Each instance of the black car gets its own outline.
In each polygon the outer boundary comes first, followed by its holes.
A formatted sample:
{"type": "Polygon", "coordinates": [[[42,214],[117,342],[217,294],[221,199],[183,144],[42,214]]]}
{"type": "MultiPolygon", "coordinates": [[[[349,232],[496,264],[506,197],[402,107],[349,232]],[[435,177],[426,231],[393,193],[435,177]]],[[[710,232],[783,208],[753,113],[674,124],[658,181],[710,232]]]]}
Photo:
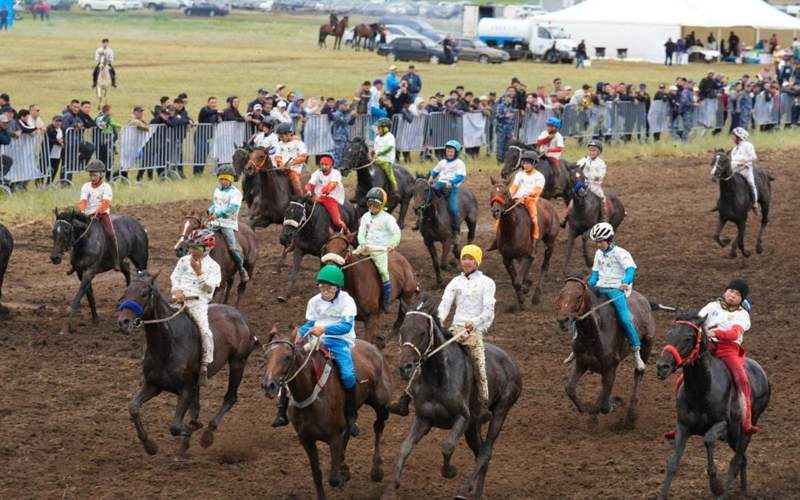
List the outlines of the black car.
{"type": "Polygon", "coordinates": [[[188,16],[205,16],[212,17],[229,15],[229,10],[227,4],[207,1],[197,1],[185,9],[184,13],[188,16]]]}
{"type": "Polygon", "coordinates": [[[437,64],[441,62],[445,62],[445,55],[442,47],[427,39],[407,37],[399,37],[386,44],[379,44],[377,51],[378,55],[385,56],[388,61],[402,60],[407,61],[427,61],[433,64],[437,64]]]}

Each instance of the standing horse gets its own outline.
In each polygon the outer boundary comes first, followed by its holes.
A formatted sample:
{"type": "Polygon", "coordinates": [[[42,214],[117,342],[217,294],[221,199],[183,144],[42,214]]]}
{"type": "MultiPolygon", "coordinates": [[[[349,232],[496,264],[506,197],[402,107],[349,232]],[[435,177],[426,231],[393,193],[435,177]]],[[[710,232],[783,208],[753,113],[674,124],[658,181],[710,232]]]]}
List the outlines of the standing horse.
{"type": "Polygon", "coordinates": [[[334,50],[340,50],[343,37],[348,25],[349,16],[344,16],[336,25],[335,29],[331,33],[332,36],[334,36],[334,50]]]}
{"type": "MultiPolygon", "coordinates": [[[[572,197],[572,188],[573,184],[570,178],[570,172],[576,168],[565,160],[560,160],[560,169],[554,170],[548,160],[541,155],[536,168],[545,178],[546,182],[544,190],[542,194],[542,198],[549,199],[562,198],[566,205],[572,197]]],[[[501,172],[501,177],[508,182],[512,179],[515,172],[522,168],[521,160],[521,156],[524,151],[530,151],[536,149],[527,146],[521,141],[510,141],[507,151],[504,158],[504,163],[501,172]]]]}
{"type": "Polygon", "coordinates": [[[507,186],[503,183],[498,183],[491,179],[493,185],[490,198],[490,204],[493,217],[500,222],[497,237],[497,246],[510,277],[517,296],[517,309],[524,310],[524,295],[528,293],[531,282],[529,274],[530,268],[534,262],[539,240],[545,245],[545,251],[540,268],[539,279],[531,299],[532,304],[538,303],[544,278],[549,268],[549,264],[560,228],[558,217],[552,203],[540,198],[537,203],[537,222],[540,238],[533,241],[534,227],[529,213],[524,205],[510,198],[507,186]]]}
{"type": "MultiPolygon", "coordinates": [[[[572,373],[565,387],[567,394],[580,413],[590,413],[592,423],[596,422],[598,412],[607,414],[625,402],[620,398],[611,396],[619,363],[632,351],[611,303],[599,301],[583,279],[569,277],[566,281],[556,300],[557,320],[562,331],[573,331],[572,351],[576,355],[572,373]],[[601,374],[602,388],[595,404],[584,403],[578,399],[576,388],[580,379],[587,371],[601,374]]],[[[655,324],[650,304],[643,295],[634,290],[627,299],[634,323],[641,340],[641,358],[646,362],[650,354],[655,333],[655,324]]],[[[628,428],[633,428],[636,422],[639,388],[644,372],[634,370],[634,383],[625,423],[628,428]]]]}
{"type": "MultiPolygon", "coordinates": [[[[657,363],[657,375],[662,380],[681,367],[684,381],[677,390],[676,401],[678,417],[674,451],[667,463],[666,477],[658,492],[658,498],[663,499],[667,498],[671,483],[676,473],[688,439],[692,435],[701,435],[707,450],[707,468],[711,490],[715,496],[722,497],[729,493],[736,476],[740,476],[742,497],[748,497],[746,471],[747,462],[746,451],[752,437],[742,432],[742,410],[738,402],[738,390],[727,366],[708,351],[708,339],[703,325],[705,318],[697,317],[696,313],[682,314],[667,332],[667,344],[657,363]],[[714,455],[715,442],[719,440],[725,441],[735,453],[729,466],[725,487],[718,479],[714,455]]],[[[751,387],[752,411],[752,421],[754,425],[766,409],[770,400],[771,388],[766,374],[761,366],[749,357],[745,362],[745,368],[751,387]]]]}
{"type": "MultiPolygon", "coordinates": [[[[356,204],[359,217],[367,212],[366,195],[371,188],[379,187],[390,193],[388,178],[381,168],[373,164],[369,157],[369,148],[363,137],[355,137],[349,141],[344,152],[340,169],[342,174],[346,175],[352,170],[357,171],[357,183],[355,195],[352,201],[356,204]]],[[[397,219],[399,227],[403,228],[413,190],[414,178],[406,169],[399,165],[394,165],[393,168],[398,186],[396,196],[389,198],[386,209],[390,214],[398,205],[400,209],[397,219]]]]}
{"type": "MultiPolygon", "coordinates": [[[[334,487],[341,486],[350,476],[345,456],[350,435],[347,431],[344,413],[344,391],[331,359],[322,355],[317,349],[308,349],[308,355],[304,350],[312,346],[306,343],[296,345],[292,339],[278,337],[274,327],[267,339],[265,373],[261,381],[261,386],[266,396],[273,400],[281,390],[288,390],[290,394],[289,418],[308,457],[318,499],[326,499],[316,441],[328,443],[331,455],[329,484],[334,487]]],[[[356,406],[370,405],[377,415],[373,427],[375,435],[370,479],[379,483],[383,478],[381,447],[381,438],[389,413],[387,407],[390,397],[389,368],[379,350],[374,346],[361,340],[356,340],[352,355],[359,381],[356,387],[356,406]]]]}
{"type": "MultiPolygon", "coordinates": [[[[345,290],[353,297],[357,306],[357,319],[365,323],[366,337],[367,341],[374,344],[380,349],[385,348],[385,338],[379,326],[381,315],[383,311],[382,296],[382,280],[370,257],[353,258],[350,248],[353,237],[338,233],[329,239],[323,250],[322,262],[337,265],[343,268],[345,276],[345,290]]],[[[389,267],[392,286],[392,301],[399,300],[398,315],[394,325],[394,331],[398,330],[402,322],[409,303],[420,290],[412,265],[396,250],[388,253],[389,267]]]]}
{"type": "MultiPolygon", "coordinates": [[[[753,204],[750,185],[744,177],[733,172],[729,155],[719,148],[714,154],[711,173],[714,178],[719,181],[718,220],[716,229],[713,238],[722,248],[731,243],[730,258],[736,258],[737,246],[744,257],[750,257],[750,252],[745,249],[744,238],[748,214],[753,204]],[[721,232],[727,222],[733,222],[737,227],[737,237],[733,242],[728,238],[720,239],[721,232]]],[[[766,171],[754,166],[753,170],[761,211],[761,222],[757,238],[756,250],[759,254],[763,252],[762,237],[768,220],[771,198],[771,180],[773,180],[766,171]]]]}
{"type": "Polygon", "coordinates": [[[103,105],[108,104],[109,102],[108,94],[112,85],[112,81],[110,71],[110,67],[104,55],[102,56],[99,63],[99,68],[96,86],[96,92],[98,100],[98,105],[97,109],[101,110],[103,105]]]}
{"type": "MultiPolygon", "coordinates": [[[[144,325],[146,344],[143,365],[144,383],[139,392],[129,404],[128,408],[139,438],[148,454],[155,455],[159,448],[147,434],[141,422],[140,409],[143,404],[164,391],[178,395],[178,400],[174,417],[169,429],[172,436],[182,436],[181,452],[185,452],[189,447],[192,433],[203,426],[198,420],[200,409],[198,378],[200,368],[201,348],[200,335],[196,326],[187,314],[172,309],[158,289],[156,282],[157,274],[152,275],[140,270],[129,285],[119,305],[118,326],[123,333],[130,334],[137,327],[144,325]],[[186,411],[190,411],[190,422],[185,426],[183,422],[186,411]]],[[[201,441],[203,447],[210,447],[223,416],[236,404],[238,390],[248,358],[259,340],[252,334],[242,314],[235,308],[225,305],[210,305],[208,309],[209,325],[214,336],[214,360],[208,367],[208,378],[212,377],[227,365],[229,374],[227,389],[222,406],[209,423],[201,441]]]]}
{"type": "Polygon", "coordinates": [[[448,341],[436,312],[436,304],[423,300],[415,309],[408,312],[400,329],[401,352],[399,359],[401,377],[408,381],[416,413],[410,431],[402,445],[395,468],[393,481],[387,487],[383,497],[394,497],[399,488],[402,470],[414,446],[434,427],[450,430],[442,446],[444,462],[441,471],[443,477],[452,479],[457,473],[456,467],[451,464],[451,457],[459,440],[463,435],[475,458],[475,468],[466,481],[458,498],[481,498],[493,447],[510,409],[514,405],[522,390],[522,379],[518,367],[506,352],[490,343],[485,343],[486,371],[489,388],[489,407],[492,414],[485,440],[481,437],[481,424],[478,419],[480,414],[476,378],[471,361],[462,348],[448,341]]]}
{"type": "Polygon", "coordinates": [[[352,46],[357,51],[361,50],[363,44],[363,49],[374,50],[375,42],[381,28],[378,23],[366,24],[362,23],[353,28],[353,37],[352,46]]]}
{"type": "MultiPolygon", "coordinates": [[[[452,217],[449,210],[449,193],[444,195],[433,190],[426,178],[417,178],[413,186],[412,208],[419,219],[420,231],[431,258],[438,286],[444,282],[440,271],[449,269],[448,258],[451,252],[457,261],[460,257],[459,235],[454,235],[451,223],[452,217]],[[442,247],[441,259],[437,254],[436,243],[441,243],[442,247]]],[[[476,232],[478,209],[477,201],[473,193],[468,188],[461,186],[458,193],[458,203],[462,221],[466,222],[468,230],[467,243],[472,243],[476,232]]]]}
{"type": "MultiPolygon", "coordinates": [[[[75,271],[80,282],[79,289],[71,303],[67,321],[60,333],[74,332],[73,318],[85,293],[91,310],[92,321],[98,320],[92,285],[92,281],[96,275],[114,269],[114,252],[100,221],[73,210],[60,213],[54,210],[56,218],[52,232],[53,248],[50,259],[53,264],[60,264],[64,253],[69,252],[72,269],[68,273],[75,271]]],[[[125,277],[126,285],[130,284],[130,270],[126,258],[130,259],[137,270],[147,269],[148,255],[148,236],[145,230],[137,220],[128,215],[111,216],[116,236],[120,270],[125,277]]]]}
{"type": "Polygon", "coordinates": [[[8,308],[4,307],[1,302],[2,296],[2,287],[9,260],[13,250],[14,244],[13,237],[7,228],[2,224],[0,224],[0,315],[6,314],[9,312],[8,308]]]}
{"type": "MultiPolygon", "coordinates": [[[[233,257],[227,243],[221,234],[217,234],[217,245],[211,250],[210,255],[220,266],[223,286],[218,287],[214,294],[213,302],[227,304],[233,286],[234,280],[238,273],[233,257]]],[[[243,266],[252,279],[258,255],[258,242],[254,232],[248,225],[240,222],[236,235],[243,260],[243,266]]],[[[202,220],[200,215],[194,212],[190,212],[184,216],[181,228],[182,232],[174,248],[177,258],[182,257],[188,253],[188,243],[189,237],[194,230],[206,227],[206,221],[202,220]]],[[[247,284],[240,281],[237,290],[236,308],[239,308],[240,301],[246,290],[247,284]]]]}

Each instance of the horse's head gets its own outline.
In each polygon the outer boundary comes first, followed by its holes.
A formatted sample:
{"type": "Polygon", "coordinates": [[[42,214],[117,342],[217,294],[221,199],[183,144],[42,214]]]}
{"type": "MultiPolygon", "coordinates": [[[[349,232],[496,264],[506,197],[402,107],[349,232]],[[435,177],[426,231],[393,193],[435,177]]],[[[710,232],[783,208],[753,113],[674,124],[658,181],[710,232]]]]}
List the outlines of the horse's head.
{"type": "Polygon", "coordinates": [[[135,327],[139,326],[143,317],[148,317],[152,316],[159,296],[157,289],[156,280],[158,276],[158,272],[152,275],[145,271],[137,271],[124,293],[118,304],[118,327],[122,333],[131,334],[135,327]]]}
{"type": "Polygon", "coordinates": [[[524,143],[517,141],[512,141],[509,145],[504,156],[503,167],[501,171],[501,177],[506,180],[510,179],[515,171],[521,167],[521,155],[523,151],[528,150],[524,143]]]}
{"type": "Polygon", "coordinates": [[[251,154],[252,149],[249,145],[245,144],[236,148],[232,156],[232,160],[231,162],[234,169],[237,180],[241,176],[245,169],[249,160],[250,152],[251,154]]]}
{"type": "Polygon", "coordinates": [[[508,202],[509,194],[508,186],[503,182],[497,182],[492,176],[490,179],[492,186],[489,199],[492,216],[496,219],[499,219],[503,213],[508,202]]]}
{"type": "Polygon", "coordinates": [[[200,214],[196,213],[194,210],[184,215],[183,221],[181,227],[181,233],[174,247],[175,254],[178,258],[182,257],[188,253],[188,245],[187,245],[189,237],[193,231],[202,227],[204,225],[200,214]]]}
{"type": "Polygon", "coordinates": [[[342,232],[331,232],[329,239],[323,247],[321,254],[321,260],[323,264],[333,264],[341,267],[345,264],[351,253],[350,248],[355,235],[348,235],[342,232]]]}
{"type": "Polygon", "coordinates": [[[76,231],[80,231],[80,234],[87,230],[88,220],[85,216],[74,211],[59,212],[54,209],[55,219],[52,232],[53,244],[53,249],[51,253],[50,259],[52,263],[57,265],[61,263],[63,254],[70,251],[77,241],[76,231]]]}
{"type": "Polygon", "coordinates": [[[729,156],[727,154],[723,149],[717,149],[714,153],[711,164],[712,165],[711,174],[713,178],[717,179],[726,180],[732,176],[733,172],[729,156]]]}
{"type": "Polygon", "coordinates": [[[283,230],[280,236],[280,243],[286,248],[303,225],[308,217],[306,205],[302,198],[294,198],[288,205],[284,215],[283,230]]]}
{"type": "Polygon", "coordinates": [[[412,190],[411,209],[419,216],[424,209],[431,203],[431,187],[425,176],[417,174],[412,190]]]}
{"type": "Polygon", "coordinates": [[[289,372],[294,366],[294,358],[298,347],[289,336],[282,336],[278,334],[277,327],[273,326],[267,337],[264,349],[266,355],[264,375],[261,380],[261,387],[267,397],[271,399],[275,398],[289,376],[289,372]]]}
{"type": "Polygon", "coordinates": [[[244,167],[244,172],[247,177],[251,176],[266,169],[271,168],[271,163],[267,149],[258,147],[253,149],[249,152],[249,156],[244,167]]]}
{"type": "Polygon", "coordinates": [[[351,170],[357,167],[368,163],[368,146],[362,137],[354,137],[347,144],[343,153],[340,164],[339,169],[343,175],[347,175],[351,170]]]}
{"type": "Polygon", "coordinates": [[[576,277],[568,277],[565,282],[555,301],[555,306],[557,313],[557,321],[560,329],[566,333],[570,324],[579,316],[586,313],[590,307],[590,296],[588,286],[583,279],[576,277]]]}
{"type": "Polygon", "coordinates": [[[698,316],[696,312],[680,314],[667,332],[667,342],[656,364],[657,375],[662,381],[683,365],[694,363],[704,350],[707,340],[703,324],[706,318],[698,316]]]}
{"type": "Polygon", "coordinates": [[[441,327],[437,314],[437,305],[426,296],[423,296],[420,303],[412,310],[407,312],[399,331],[401,349],[398,363],[401,376],[406,380],[410,380],[416,367],[424,361],[425,357],[432,349],[436,333],[441,327]]]}

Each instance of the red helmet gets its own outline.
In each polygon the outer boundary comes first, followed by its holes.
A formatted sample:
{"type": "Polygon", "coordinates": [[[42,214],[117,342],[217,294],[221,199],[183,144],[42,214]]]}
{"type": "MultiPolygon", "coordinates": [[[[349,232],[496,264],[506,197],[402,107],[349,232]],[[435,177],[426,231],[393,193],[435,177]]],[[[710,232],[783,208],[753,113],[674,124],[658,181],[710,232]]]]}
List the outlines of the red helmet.
{"type": "Polygon", "coordinates": [[[193,246],[202,246],[209,250],[213,249],[216,243],[216,238],[214,232],[210,230],[206,229],[197,229],[192,232],[190,236],[190,244],[193,246]]]}

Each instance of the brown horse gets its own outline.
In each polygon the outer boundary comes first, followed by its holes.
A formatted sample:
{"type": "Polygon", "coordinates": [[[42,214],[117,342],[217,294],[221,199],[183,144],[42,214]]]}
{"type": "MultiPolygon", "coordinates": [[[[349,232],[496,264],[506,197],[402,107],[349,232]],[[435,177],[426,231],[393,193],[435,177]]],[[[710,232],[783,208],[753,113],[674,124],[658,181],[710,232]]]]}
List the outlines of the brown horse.
{"type": "MultiPolygon", "coordinates": [[[[281,389],[290,391],[291,404],[289,408],[289,418],[309,459],[318,500],[325,498],[317,446],[316,441],[328,443],[331,454],[331,468],[329,484],[337,488],[349,479],[349,469],[345,462],[345,455],[350,435],[346,431],[344,408],[345,394],[332,361],[313,348],[307,354],[304,348],[309,346],[305,342],[297,344],[288,338],[279,338],[274,327],[267,338],[265,374],[260,383],[267,398],[275,398],[281,389]],[[312,365],[317,366],[321,375],[316,375],[312,365]]],[[[383,478],[381,450],[381,438],[389,413],[387,407],[390,397],[389,369],[380,352],[374,345],[357,339],[352,354],[359,382],[357,389],[357,408],[366,403],[374,409],[376,417],[373,427],[375,436],[370,478],[379,483],[383,478]]]]}
{"type": "MultiPolygon", "coordinates": [[[[352,256],[350,248],[354,235],[348,236],[342,233],[332,235],[323,250],[322,262],[343,266],[345,275],[345,289],[354,299],[358,308],[357,319],[365,323],[366,339],[382,350],[385,346],[385,337],[379,325],[382,312],[381,277],[369,257],[356,258],[352,256]]],[[[398,330],[404,318],[408,305],[420,289],[411,264],[398,251],[391,251],[388,256],[392,287],[392,301],[399,300],[398,315],[394,325],[394,332],[398,330]]]]}
{"type": "Polygon", "coordinates": [[[491,191],[490,204],[494,218],[500,222],[497,237],[497,246],[510,277],[517,296],[517,307],[524,310],[524,295],[528,293],[531,282],[529,275],[530,268],[535,258],[539,240],[545,244],[545,251],[540,269],[539,279],[531,299],[532,304],[538,303],[544,277],[549,268],[549,264],[560,228],[558,216],[554,207],[549,201],[540,198],[538,202],[537,216],[540,238],[534,242],[533,235],[534,229],[530,215],[524,205],[511,199],[505,183],[498,183],[492,178],[493,187],[491,191]]]}
{"type": "MultiPolygon", "coordinates": [[[[227,304],[237,271],[233,257],[223,237],[218,232],[217,239],[218,243],[209,255],[219,264],[222,276],[222,284],[215,292],[213,302],[227,304]]],[[[236,233],[243,260],[243,266],[251,277],[253,276],[259,248],[257,239],[252,229],[247,225],[240,222],[236,233]]],[[[181,234],[174,248],[176,255],[181,258],[188,252],[187,241],[192,231],[206,226],[203,215],[193,211],[184,215],[181,234]]],[[[236,308],[239,308],[240,301],[246,290],[247,284],[240,281],[237,290],[236,308]]]]}
{"type": "Polygon", "coordinates": [[[362,48],[365,49],[373,50],[375,45],[375,40],[377,36],[382,28],[378,23],[366,24],[362,23],[354,27],[352,45],[356,52],[362,48]]]}
{"type": "MultiPolygon", "coordinates": [[[[574,368],[565,388],[568,395],[580,413],[590,413],[592,422],[596,424],[598,411],[606,415],[625,402],[620,398],[611,396],[618,364],[632,351],[618,320],[612,304],[600,302],[583,279],[571,277],[567,279],[556,300],[559,325],[563,331],[572,330],[574,336],[572,346],[575,357],[574,368]],[[578,398],[576,391],[577,384],[583,374],[588,371],[600,374],[602,378],[602,388],[596,404],[583,403],[578,398]]],[[[641,344],[641,358],[646,362],[650,354],[655,333],[655,324],[650,303],[643,295],[634,290],[627,299],[634,324],[640,336],[641,344]]],[[[625,422],[627,428],[635,427],[639,388],[644,372],[634,370],[634,385],[625,422]]]]}
{"type": "Polygon", "coordinates": [[[347,28],[348,20],[348,16],[345,16],[334,25],[327,23],[320,26],[318,37],[318,47],[320,48],[327,47],[326,42],[326,38],[332,35],[335,39],[333,49],[340,49],[343,35],[347,28]]]}

